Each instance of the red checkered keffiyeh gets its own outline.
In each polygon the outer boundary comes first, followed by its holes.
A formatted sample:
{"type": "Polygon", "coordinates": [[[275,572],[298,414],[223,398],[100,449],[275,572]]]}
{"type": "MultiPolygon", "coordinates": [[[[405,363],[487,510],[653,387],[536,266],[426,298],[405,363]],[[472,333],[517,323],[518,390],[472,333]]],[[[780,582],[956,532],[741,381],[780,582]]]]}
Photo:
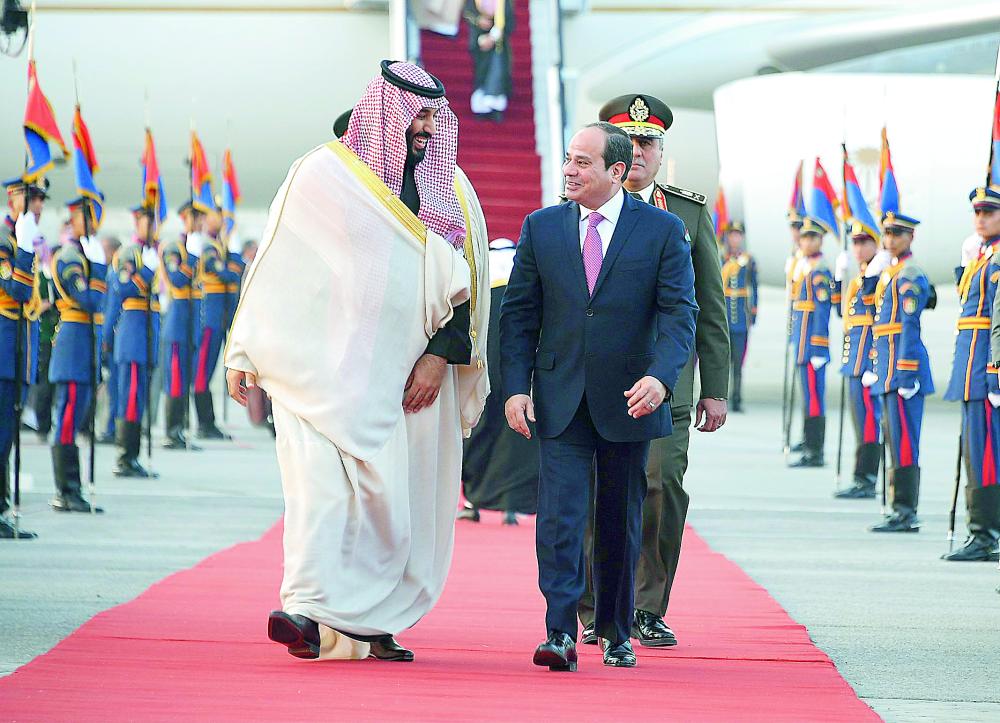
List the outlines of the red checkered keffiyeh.
{"type": "MultiPolygon", "coordinates": [[[[425,158],[415,166],[415,181],[420,199],[419,219],[429,228],[442,236],[458,249],[463,245],[466,233],[464,218],[454,187],[458,137],[458,122],[445,97],[434,99],[421,96],[392,84],[380,75],[372,80],[352,113],[347,130],[341,140],[398,196],[401,191],[407,151],[406,133],[411,123],[423,108],[437,108],[435,133],[428,143],[425,158]]],[[[389,66],[392,73],[410,82],[430,89],[435,87],[434,81],[423,69],[411,63],[397,62],[389,66]]]]}

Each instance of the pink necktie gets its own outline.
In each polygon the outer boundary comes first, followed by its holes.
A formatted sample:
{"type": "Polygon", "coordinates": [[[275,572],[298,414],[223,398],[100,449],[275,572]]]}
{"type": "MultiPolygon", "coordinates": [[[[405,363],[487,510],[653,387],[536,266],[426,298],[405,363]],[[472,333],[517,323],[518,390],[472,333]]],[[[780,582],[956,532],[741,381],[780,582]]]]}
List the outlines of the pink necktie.
{"type": "Polygon", "coordinates": [[[583,257],[585,272],[589,292],[592,296],[603,262],[602,243],[597,227],[604,217],[595,210],[589,214],[588,225],[583,246],[583,257]]]}

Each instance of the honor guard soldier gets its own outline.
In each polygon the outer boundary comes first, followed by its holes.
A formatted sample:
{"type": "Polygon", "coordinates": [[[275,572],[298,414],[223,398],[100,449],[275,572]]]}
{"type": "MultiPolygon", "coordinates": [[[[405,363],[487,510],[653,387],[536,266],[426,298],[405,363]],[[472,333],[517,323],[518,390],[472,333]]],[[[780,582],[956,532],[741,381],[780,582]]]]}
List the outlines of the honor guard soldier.
{"type": "Polygon", "coordinates": [[[228,309],[231,298],[230,287],[240,281],[239,273],[232,271],[229,265],[229,251],[220,238],[223,222],[222,209],[216,208],[206,213],[204,240],[197,267],[196,281],[202,293],[197,331],[197,359],[194,377],[194,397],[198,423],[198,437],[204,439],[230,439],[229,435],[219,430],[215,423],[214,405],[209,385],[220,355],[221,347],[232,312],[228,309]]]}
{"type": "Polygon", "coordinates": [[[825,423],[825,368],[829,361],[829,319],[832,302],[832,278],[821,251],[824,236],[832,230],[821,220],[808,215],[803,218],[799,241],[801,257],[797,265],[791,289],[792,304],[791,333],[792,352],[802,391],[804,411],[802,457],[789,465],[793,467],[822,467],[824,463],[825,423]]]}
{"type": "Polygon", "coordinates": [[[963,268],[956,269],[961,308],[957,325],[955,349],[950,380],[944,398],[962,403],[962,453],[966,475],[966,518],[969,535],[963,547],[942,557],[950,561],[997,561],[1000,554],[1000,486],[998,482],[997,466],[1000,455],[1000,389],[997,369],[990,361],[990,319],[1000,281],[1000,186],[976,188],[969,197],[974,209],[976,231],[982,239],[981,245],[963,258],[963,268]]]}
{"type": "Polygon", "coordinates": [[[921,428],[925,397],[933,393],[934,388],[927,350],[921,338],[921,314],[926,309],[933,309],[936,302],[935,293],[926,275],[913,261],[911,249],[918,220],[898,213],[888,212],[882,217],[883,245],[892,257],[891,264],[880,274],[875,290],[874,340],[869,365],[861,380],[881,402],[890,457],[887,478],[892,513],[882,523],[871,528],[872,532],[918,532],[920,524],[917,514],[920,477],[919,457],[921,428]]]}
{"type": "Polygon", "coordinates": [[[746,356],[750,329],[756,323],[758,291],[758,277],[756,263],[744,247],[745,231],[742,222],[734,221],[725,230],[725,254],[722,266],[722,275],[731,350],[731,366],[730,407],[733,412],[742,412],[742,370],[746,356]]]}
{"type": "Polygon", "coordinates": [[[201,291],[195,285],[195,273],[199,265],[204,239],[201,230],[204,214],[194,208],[189,200],[178,211],[184,224],[185,234],[176,240],[160,245],[161,277],[165,282],[170,301],[162,321],[161,330],[163,349],[164,371],[165,415],[167,439],[163,447],[169,449],[188,449],[185,426],[187,417],[188,393],[192,371],[201,291]]]}
{"type": "Polygon", "coordinates": [[[76,444],[76,433],[88,411],[94,391],[94,355],[100,342],[100,327],[103,323],[103,307],[106,290],[106,262],[104,249],[96,237],[86,237],[85,214],[93,214],[93,202],[84,197],[78,197],[67,203],[70,213],[71,235],[53,255],[51,267],[59,319],[50,363],[49,380],[55,384],[56,424],[51,448],[56,494],[50,504],[56,511],[73,512],[101,512],[82,497],[79,449],[76,444]]]}
{"type": "Polygon", "coordinates": [[[132,208],[135,230],[131,241],[121,247],[112,261],[113,281],[108,293],[110,303],[106,306],[105,343],[111,346],[117,377],[110,382],[117,388],[116,405],[112,412],[116,420],[116,436],[117,456],[114,469],[115,476],[144,478],[152,476],[138,461],[141,445],[143,415],[146,411],[151,368],[155,367],[160,319],[160,304],[154,289],[159,260],[156,250],[147,244],[152,241],[153,209],[140,205],[132,208]]]}
{"type": "MultiPolygon", "coordinates": [[[[625,191],[637,199],[677,215],[683,221],[690,242],[695,279],[695,296],[700,309],[697,321],[694,353],[680,374],[669,401],[673,432],[669,437],[651,441],[646,469],[648,489],[643,505],[641,546],[636,574],[634,620],[632,634],[644,647],[676,646],[678,638],[664,620],[678,564],[689,498],[682,485],[687,467],[692,411],[696,406],[695,425],[700,431],[713,432],[726,422],[730,352],[718,248],[713,223],[703,194],[655,181],[662,163],[664,137],[673,120],[672,110],[661,100],[651,95],[631,94],[611,99],[599,110],[599,119],[619,127],[633,139],[633,164],[623,183],[625,191]],[[695,355],[700,383],[699,397],[695,397],[695,355]]],[[[583,643],[596,642],[592,591],[588,588],[579,606],[580,619],[584,624],[583,643]]],[[[594,552],[588,536],[587,554],[594,552]]]]}
{"type": "MultiPolygon", "coordinates": [[[[855,460],[852,486],[835,492],[835,497],[843,499],[875,498],[877,477],[882,454],[882,401],[873,394],[871,387],[862,384],[862,375],[868,370],[873,341],[875,289],[881,273],[889,264],[891,257],[887,251],[879,251],[876,230],[857,220],[851,220],[852,251],[859,268],[858,273],[851,278],[842,293],[845,303],[843,317],[844,329],[841,374],[846,378],[851,415],[856,435],[855,460]]],[[[847,266],[847,253],[842,253],[836,263],[834,287],[836,296],[841,289],[847,266]]]]}
{"type": "Polygon", "coordinates": [[[0,230],[0,539],[34,539],[37,534],[17,528],[7,516],[13,502],[11,451],[17,430],[16,406],[18,399],[23,399],[26,387],[36,379],[39,343],[39,332],[36,318],[40,311],[34,245],[39,235],[37,223],[44,206],[47,184],[26,184],[19,176],[4,182],[8,197],[8,213],[0,230]]]}

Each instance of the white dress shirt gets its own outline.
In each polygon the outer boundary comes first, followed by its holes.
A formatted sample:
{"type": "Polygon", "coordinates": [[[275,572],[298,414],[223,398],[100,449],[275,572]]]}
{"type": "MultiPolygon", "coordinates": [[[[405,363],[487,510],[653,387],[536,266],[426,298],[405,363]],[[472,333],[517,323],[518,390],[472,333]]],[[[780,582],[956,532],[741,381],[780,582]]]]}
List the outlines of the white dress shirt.
{"type": "Polygon", "coordinates": [[[655,180],[646,187],[637,192],[643,201],[647,203],[651,203],[651,199],[655,186],[655,180]]]}
{"type": "MultiPolygon", "coordinates": [[[[603,216],[603,220],[597,225],[597,230],[602,242],[602,258],[606,255],[609,246],[616,226],[620,216],[624,202],[624,192],[619,190],[615,195],[599,208],[595,210],[603,216]]],[[[580,248],[582,253],[590,215],[593,210],[580,205],[580,212],[581,216],[579,224],[580,248]]]]}

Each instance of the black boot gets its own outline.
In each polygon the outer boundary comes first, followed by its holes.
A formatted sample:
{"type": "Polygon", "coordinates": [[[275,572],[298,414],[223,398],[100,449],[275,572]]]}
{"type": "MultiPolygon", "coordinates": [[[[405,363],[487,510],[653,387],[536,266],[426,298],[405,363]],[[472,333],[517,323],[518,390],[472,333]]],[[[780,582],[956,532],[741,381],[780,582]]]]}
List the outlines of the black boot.
{"type": "Polygon", "coordinates": [[[877,475],[881,458],[881,443],[865,443],[858,446],[856,453],[856,461],[854,470],[853,485],[849,488],[837,492],[834,496],[840,499],[870,499],[876,496],[877,475]]]}
{"type": "Polygon", "coordinates": [[[231,436],[219,430],[215,423],[215,419],[213,403],[211,392],[195,392],[194,398],[199,427],[197,436],[201,439],[206,439],[227,440],[231,439],[231,436]]]}
{"type": "Polygon", "coordinates": [[[742,400],[742,371],[741,366],[734,366],[732,376],[732,388],[730,394],[730,407],[731,411],[738,413],[743,411],[742,400]]]}
{"type": "Polygon", "coordinates": [[[103,509],[99,507],[94,507],[82,496],[81,485],[79,448],[74,444],[57,444],[52,446],[53,462],[56,479],[57,493],[50,503],[55,511],[70,512],[102,513],[103,509]]]}
{"type": "Polygon", "coordinates": [[[168,396],[165,401],[166,441],[163,445],[164,449],[179,450],[187,449],[193,451],[198,451],[199,447],[187,441],[185,426],[185,410],[187,406],[187,395],[175,398],[168,396]]]}
{"type": "Polygon", "coordinates": [[[0,465],[0,539],[36,539],[38,534],[14,526],[13,520],[7,517],[9,495],[10,497],[9,468],[8,463],[5,459],[0,465]]]}
{"type": "Polygon", "coordinates": [[[869,529],[873,532],[919,532],[920,522],[916,515],[919,491],[920,468],[913,465],[890,470],[889,479],[889,492],[891,497],[892,513],[884,522],[869,529]]]}
{"type": "Polygon", "coordinates": [[[119,453],[114,470],[115,476],[124,477],[148,478],[157,476],[147,471],[138,461],[141,448],[141,423],[118,420],[116,424],[116,430],[118,449],[119,453]]]}
{"type": "Polygon", "coordinates": [[[942,556],[942,559],[950,561],[989,561],[996,562],[1000,557],[1000,548],[997,543],[1000,538],[1000,487],[993,485],[988,487],[974,488],[966,488],[966,501],[969,536],[961,549],[942,556]]]}
{"type": "Polygon", "coordinates": [[[816,417],[808,417],[803,421],[804,447],[802,457],[788,466],[794,468],[812,468],[824,466],[825,416],[816,417]]]}

